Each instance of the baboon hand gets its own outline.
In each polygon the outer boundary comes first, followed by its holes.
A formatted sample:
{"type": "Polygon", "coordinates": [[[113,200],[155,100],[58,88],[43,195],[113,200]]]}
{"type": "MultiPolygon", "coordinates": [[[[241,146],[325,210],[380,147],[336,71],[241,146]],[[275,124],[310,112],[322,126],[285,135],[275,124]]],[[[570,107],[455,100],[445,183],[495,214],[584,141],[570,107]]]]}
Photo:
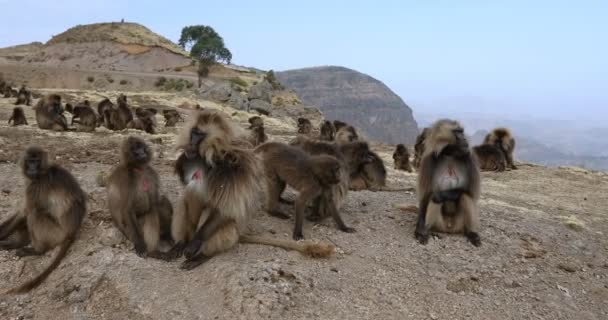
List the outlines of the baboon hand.
{"type": "Polygon", "coordinates": [[[194,239],[187,244],[183,252],[186,259],[190,259],[194,257],[197,253],[202,245],[202,241],[198,240],[199,239],[194,239]]]}
{"type": "Polygon", "coordinates": [[[136,244],[135,245],[135,249],[136,253],[139,257],[146,258],[147,256],[147,251],[145,243],[138,243],[136,244]]]}

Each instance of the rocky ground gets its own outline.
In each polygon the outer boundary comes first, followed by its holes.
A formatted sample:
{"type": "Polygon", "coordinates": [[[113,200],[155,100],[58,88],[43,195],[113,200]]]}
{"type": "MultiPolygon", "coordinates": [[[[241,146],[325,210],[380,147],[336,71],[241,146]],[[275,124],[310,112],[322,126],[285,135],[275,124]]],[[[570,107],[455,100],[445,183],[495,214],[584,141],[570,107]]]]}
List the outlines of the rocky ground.
{"type": "MultiPolygon", "coordinates": [[[[415,194],[406,192],[351,192],[343,209],[343,217],[358,233],[348,234],[337,231],[330,219],[316,226],[307,222],[304,232],[308,239],[333,242],[338,248],[332,258],[316,260],[280,249],[255,245],[241,245],[194,270],[186,272],[179,269],[179,262],[169,263],[137,257],[113,226],[105,204],[105,190],[97,184],[98,174],[108,172],[117,161],[117,147],[127,135],[138,134],[150,141],[158,157],[153,164],[162,177],[163,187],[172,201],[176,200],[181,188],[172,170],[175,129],[164,129],[160,118],[160,134],[153,136],[133,131],[115,133],[101,129],[94,133],[57,133],[36,129],[31,107],[25,107],[31,126],[11,128],[6,125],[14,99],[0,99],[0,220],[13,213],[21,196],[24,183],[16,164],[19,155],[28,144],[39,144],[53,151],[55,160],[71,170],[89,195],[89,211],[79,239],[59,268],[38,288],[22,296],[0,296],[0,319],[398,319],[608,319],[608,228],[606,208],[608,204],[608,174],[573,168],[552,169],[522,164],[517,171],[483,174],[483,191],[480,203],[482,218],[482,246],[476,249],[464,237],[443,235],[422,246],[413,237],[416,214],[400,210],[399,206],[416,205],[415,194]]],[[[28,279],[45,267],[55,252],[42,257],[16,258],[12,252],[0,252],[0,289],[4,290],[28,279]]],[[[293,221],[282,221],[257,212],[250,226],[252,232],[289,240],[293,221]]],[[[286,141],[293,135],[295,123],[266,118],[268,130],[273,140],[286,141]]],[[[413,187],[417,176],[389,169],[389,186],[413,187]]],[[[153,97],[168,107],[177,107],[185,98],[162,95],[153,97]]],[[[391,147],[375,146],[390,168],[391,147]]],[[[244,124],[249,114],[235,111],[234,118],[244,124]]],[[[96,97],[94,92],[70,92],[76,96],[96,97]]],[[[207,107],[220,107],[207,101],[196,101],[207,107]]]]}

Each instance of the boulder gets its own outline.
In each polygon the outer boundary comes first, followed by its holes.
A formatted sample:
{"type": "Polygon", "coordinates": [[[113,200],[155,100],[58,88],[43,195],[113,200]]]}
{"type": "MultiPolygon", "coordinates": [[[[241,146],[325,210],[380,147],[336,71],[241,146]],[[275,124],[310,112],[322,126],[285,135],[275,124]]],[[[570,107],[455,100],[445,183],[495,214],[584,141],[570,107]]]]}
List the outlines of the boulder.
{"type": "Polygon", "coordinates": [[[250,101],[249,102],[249,108],[250,110],[254,110],[260,113],[265,115],[269,115],[270,114],[272,110],[272,106],[269,102],[259,99],[255,99],[250,101]]]}
{"type": "Polygon", "coordinates": [[[263,81],[253,86],[249,89],[248,100],[261,100],[266,102],[270,104],[272,101],[272,94],[273,88],[271,84],[267,81],[263,81]]]}

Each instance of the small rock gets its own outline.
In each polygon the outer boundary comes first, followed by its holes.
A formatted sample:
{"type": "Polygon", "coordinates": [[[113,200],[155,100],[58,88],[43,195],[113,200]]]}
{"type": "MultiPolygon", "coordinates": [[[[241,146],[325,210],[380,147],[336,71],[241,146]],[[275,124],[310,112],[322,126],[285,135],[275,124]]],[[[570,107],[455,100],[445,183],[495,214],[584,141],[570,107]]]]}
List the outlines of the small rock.
{"type": "Polygon", "coordinates": [[[430,313],[429,315],[430,319],[435,320],[439,319],[438,318],[438,316],[433,313],[430,313]]]}
{"type": "Polygon", "coordinates": [[[565,296],[570,297],[571,297],[569,293],[569,290],[566,288],[560,285],[557,285],[557,288],[564,293],[565,296]]]}
{"type": "Polygon", "coordinates": [[[559,265],[558,263],[558,268],[564,271],[572,273],[576,272],[578,269],[575,265],[567,263],[560,263],[559,265]]]}
{"type": "Polygon", "coordinates": [[[331,266],[330,271],[338,273],[339,272],[337,268],[333,267],[332,268],[331,266]]]}
{"type": "Polygon", "coordinates": [[[2,189],[2,193],[6,194],[10,194],[11,192],[11,190],[7,189],[2,189]]]}
{"type": "Polygon", "coordinates": [[[122,234],[117,228],[113,227],[108,227],[102,231],[99,239],[100,243],[106,246],[114,247],[123,242],[124,238],[122,234]]]}

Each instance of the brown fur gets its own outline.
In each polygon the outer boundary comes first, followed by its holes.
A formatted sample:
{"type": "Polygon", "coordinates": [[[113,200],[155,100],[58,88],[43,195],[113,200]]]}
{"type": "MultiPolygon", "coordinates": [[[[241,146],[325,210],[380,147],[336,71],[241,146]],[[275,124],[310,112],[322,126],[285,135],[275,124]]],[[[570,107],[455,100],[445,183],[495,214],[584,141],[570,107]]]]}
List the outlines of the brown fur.
{"type": "MultiPolygon", "coordinates": [[[[242,140],[241,129],[221,112],[209,109],[193,113],[193,122],[182,130],[177,142],[177,148],[184,151],[175,164],[175,170],[184,186],[172,223],[172,234],[176,244],[165,257],[171,259],[184,254],[187,258],[181,268],[191,269],[203,263],[214,255],[232,248],[239,240],[241,231],[250,215],[255,212],[263,194],[263,185],[259,178],[262,171],[260,159],[250,150],[243,147],[249,144],[242,140]]],[[[281,240],[266,239],[255,243],[279,246],[289,250],[298,250],[297,247],[285,246],[281,240]]],[[[247,238],[242,241],[248,244],[247,238]]]]}
{"type": "Polygon", "coordinates": [[[348,125],[344,125],[339,128],[336,130],[335,139],[338,143],[344,143],[356,141],[360,139],[359,135],[357,131],[353,126],[348,125]]]}
{"type": "Polygon", "coordinates": [[[306,204],[316,198],[322,197],[331,201],[326,203],[331,206],[328,208],[335,220],[339,230],[346,232],[354,232],[354,229],[347,227],[342,220],[331,198],[331,187],[340,183],[340,162],[334,157],[327,155],[310,156],[301,149],[277,142],[272,142],[261,145],[254,151],[262,155],[266,177],[267,187],[267,209],[270,214],[287,220],[289,216],[278,210],[278,201],[287,184],[298,191],[299,195],[295,202],[296,220],[293,235],[294,240],[300,240],[304,238],[302,229],[306,204]]]}
{"type": "Polygon", "coordinates": [[[49,94],[39,100],[34,109],[37,123],[40,129],[45,129],[59,131],[63,131],[68,129],[67,121],[65,117],[62,113],[63,109],[61,105],[61,96],[54,94],[49,94]]]}
{"type": "Polygon", "coordinates": [[[93,108],[86,104],[86,100],[85,103],[78,105],[73,108],[71,113],[73,114],[71,121],[71,125],[77,124],[77,131],[90,132],[94,131],[97,125],[98,118],[93,108]]]}
{"type": "Polygon", "coordinates": [[[422,158],[418,178],[419,213],[415,236],[423,245],[429,240],[429,230],[453,233],[463,233],[476,246],[482,244],[479,235],[479,215],[477,204],[480,193],[480,174],[475,158],[471,153],[463,130],[458,122],[451,120],[438,120],[429,130],[425,142],[425,152],[422,158]]]}
{"type": "Polygon", "coordinates": [[[12,126],[27,125],[28,125],[28,123],[24,113],[24,110],[20,107],[14,107],[13,110],[12,114],[8,121],[8,124],[11,124],[12,121],[12,126]]]}
{"type": "Polygon", "coordinates": [[[505,128],[496,128],[485,137],[483,144],[494,145],[503,151],[506,158],[507,167],[511,169],[516,170],[517,168],[514,163],[513,154],[515,147],[515,140],[511,133],[509,129],[505,128]]]}
{"type": "Polygon", "coordinates": [[[140,256],[145,256],[150,253],[154,253],[158,251],[160,239],[170,240],[170,230],[173,211],[172,206],[167,197],[161,194],[159,176],[149,163],[152,159],[152,152],[148,145],[142,139],[131,136],[126,139],[120,149],[121,159],[120,164],[114,169],[107,179],[107,188],[109,209],[116,227],[134,244],[136,253],[140,256]]]}
{"type": "Polygon", "coordinates": [[[343,127],[348,126],[348,124],[344,122],[338,120],[334,120],[333,123],[334,127],[336,131],[340,130],[343,127]]]}
{"type": "Polygon", "coordinates": [[[155,126],[154,115],[148,111],[140,108],[136,118],[132,119],[127,125],[127,128],[131,129],[135,129],[144,131],[150,134],[155,134],[155,126]]]}
{"type": "Polygon", "coordinates": [[[250,129],[252,129],[256,127],[262,127],[264,126],[264,122],[262,118],[258,116],[253,116],[248,119],[248,121],[250,124],[249,130],[250,129]]]}
{"type": "Polygon", "coordinates": [[[72,175],[60,166],[49,164],[47,152],[38,147],[29,147],[25,152],[21,162],[22,171],[26,179],[26,187],[24,207],[11,217],[0,225],[0,248],[5,250],[18,249],[17,256],[41,255],[56,247],[60,247],[59,252],[48,267],[37,276],[18,287],[11,289],[7,293],[24,293],[38,286],[60,263],[67,253],[71,245],[75,240],[86,211],[86,195],[72,175]]]}
{"type": "Polygon", "coordinates": [[[17,94],[17,100],[14,105],[19,105],[24,104],[28,106],[30,106],[31,105],[32,95],[31,91],[29,90],[23,85],[19,90],[17,94]]]}
{"type": "Polygon", "coordinates": [[[163,115],[165,119],[165,127],[174,127],[178,122],[183,121],[183,119],[181,115],[178,111],[174,110],[163,110],[163,115]]]}
{"type": "Polygon", "coordinates": [[[500,172],[505,171],[507,164],[505,156],[502,150],[494,145],[485,144],[487,145],[482,145],[476,146],[472,149],[478,161],[479,166],[482,171],[496,171],[500,172]]]}
{"type": "Polygon", "coordinates": [[[255,126],[250,129],[250,133],[249,142],[250,142],[252,146],[256,146],[260,145],[264,143],[268,140],[268,136],[266,135],[264,126],[260,126],[255,126]]]}
{"type": "Polygon", "coordinates": [[[312,124],[309,119],[305,118],[298,118],[297,121],[298,130],[297,133],[300,134],[308,135],[312,133],[312,124]]]}
{"type": "Polygon", "coordinates": [[[107,126],[110,124],[110,120],[105,117],[106,114],[110,115],[111,113],[106,112],[106,110],[110,110],[113,109],[113,104],[108,98],[104,98],[101,102],[98,103],[97,108],[97,113],[99,118],[98,121],[98,125],[104,124],[107,128],[112,130],[113,129],[107,126]]]}
{"type": "Polygon", "coordinates": [[[395,169],[400,170],[406,171],[411,173],[413,171],[410,165],[409,156],[409,152],[407,148],[402,144],[398,144],[393,154],[394,166],[395,169]]]}
{"type": "Polygon", "coordinates": [[[332,122],[325,120],[322,124],[320,130],[320,135],[319,139],[323,141],[333,141],[335,138],[336,130],[332,122]]]}
{"type": "Polygon", "coordinates": [[[419,168],[422,157],[424,153],[424,143],[429,131],[429,128],[424,128],[421,133],[417,136],[414,148],[415,153],[414,154],[413,166],[416,168],[419,168]]]}

